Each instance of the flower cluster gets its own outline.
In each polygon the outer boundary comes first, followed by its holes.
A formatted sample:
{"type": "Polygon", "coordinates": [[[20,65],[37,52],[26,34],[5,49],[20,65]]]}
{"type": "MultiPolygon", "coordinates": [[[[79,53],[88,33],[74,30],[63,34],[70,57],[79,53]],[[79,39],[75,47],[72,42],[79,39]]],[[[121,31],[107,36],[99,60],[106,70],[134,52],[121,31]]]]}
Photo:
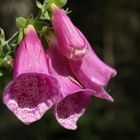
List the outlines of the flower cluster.
{"type": "Polygon", "coordinates": [[[65,12],[55,5],[53,4],[51,8],[53,13],[51,21],[54,31],[50,31],[45,33],[44,37],[49,47],[45,52],[40,40],[33,25],[28,25],[25,31],[25,36],[18,48],[14,62],[13,79],[8,85],[5,89],[3,96],[3,101],[6,106],[25,124],[29,124],[41,118],[47,110],[52,109],[57,121],[65,128],[73,130],[77,128],[77,121],[84,113],[93,96],[111,101],[113,101],[112,97],[107,93],[104,89],[110,79],[116,75],[116,70],[115,70],[100,60],[95,53],[85,37],[75,25],[71,21],[65,12]]]}

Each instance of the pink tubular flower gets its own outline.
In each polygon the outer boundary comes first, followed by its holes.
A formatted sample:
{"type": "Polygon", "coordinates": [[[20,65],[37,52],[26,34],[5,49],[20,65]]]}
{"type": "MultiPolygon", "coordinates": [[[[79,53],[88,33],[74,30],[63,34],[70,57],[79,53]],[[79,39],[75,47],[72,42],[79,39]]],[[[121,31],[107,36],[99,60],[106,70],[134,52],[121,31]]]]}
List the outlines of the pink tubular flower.
{"type": "MultiPolygon", "coordinates": [[[[97,92],[96,88],[94,92],[94,88],[91,89],[85,88],[75,79],[74,78],[69,66],[68,61],[64,56],[60,54],[58,50],[55,48],[59,47],[59,45],[57,41],[54,36],[54,35],[51,34],[51,36],[47,34],[49,45],[50,48],[47,51],[46,55],[47,59],[46,58],[48,65],[49,63],[49,73],[56,77],[58,81],[60,88],[61,95],[60,100],[57,104],[54,105],[54,110],[53,108],[54,114],[58,122],[64,127],[68,129],[72,129],[73,130],[77,128],[76,122],[77,122],[81,115],[82,116],[83,115],[91,99],[91,96],[98,96],[96,95],[101,93],[97,93],[97,92]]],[[[102,93],[102,97],[100,98],[103,98],[111,100],[112,98],[106,93],[102,93]],[[103,96],[104,94],[104,98],[103,96]]]]}
{"type": "Polygon", "coordinates": [[[77,127],[76,123],[79,118],[79,117],[83,115],[88,104],[90,99],[90,94],[88,94],[89,91],[85,89],[83,89],[81,85],[74,79],[69,67],[67,63],[65,58],[57,52],[58,51],[53,48],[51,48],[47,50],[47,61],[49,62],[50,74],[51,74],[57,78],[60,88],[61,95],[60,99],[58,103],[54,105],[53,111],[56,118],[60,125],[68,129],[76,129],[77,127]]]}
{"type": "Polygon", "coordinates": [[[46,57],[41,43],[39,39],[33,26],[32,25],[28,25],[26,29],[26,34],[24,39],[18,48],[14,64],[14,78],[12,82],[8,85],[4,92],[3,99],[4,104],[16,115],[18,119],[20,119],[23,123],[28,124],[29,124],[41,118],[44,113],[50,108],[52,107],[58,98],[59,94],[59,89],[58,85],[57,80],[48,74],[48,66],[46,62],[46,57]]]}
{"type": "Polygon", "coordinates": [[[75,28],[75,27],[68,16],[66,14],[63,10],[59,9],[56,5],[53,4],[52,6],[53,12],[52,21],[53,27],[57,37],[59,45],[59,49],[60,53],[64,55],[69,59],[77,60],[82,58],[85,54],[87,51],[87,47],[86,43],[84,39],[75,28]]]}
{"type": "Polygon", "coordinates": [[[106,86],[109,80],[117,74],[116,70],[112,68],[99,59],[95,53],[92,49],[90,45],[87,40],[81,32],[77,29],[77,30],[82,37],[85,38],[86,43],[88,47],[88,51],[84,57],[80,60],[76,61],[69,61],[69,64],[73,73],[75,76],[85,88],[87,88],[94,89],[97,93],[96,97],[105,98],[111,101],[113,101],[113,100],[106,92],[103,88],[105,86],[106,86]]]}
{"type": "Polygon", "coordinates": [[[49,65],[49,70],[50,74],[51,74],[57,78],[60,88],[61,95],[60,99],[58,103],[54,105],[53,111],[56,118],[60,125],[68,129],[72,129],[73,130],[77,128],[76,121],[83,115],[90,100],[90,93],[89,95],[90,90],[86,89],[82,89],[84,88],[74,79],[69,67],[69,66],[65,58],[65,57],[58,53],[58,52],[55,47],[57,46],[56,42],[55,41],[49,43],[50,48],[47,50],[46,57],[47,62],[49,65]]]}
{"type": "Polygon", "coordinates": [[[84,87],[84,88],[88,88],[92,89],[96,91],[96,95],[94,96],[112,101],[113,101],[112,97],[104,90],[104,85],[105,87],[112,76],[113,78],[116,74],[116,70],[110,67],[99,59],[94,52],[88,42],[84,35],[74,26],[69,18],[64,11],[60,9],[55,5],[52,6],[53,12],[52,22],[54,30],[59,44],[59,47],[55,47],[59,50],[59,52],[67,57],[69,61],[69,64],[74,75],[80,82],[84,87]]]}

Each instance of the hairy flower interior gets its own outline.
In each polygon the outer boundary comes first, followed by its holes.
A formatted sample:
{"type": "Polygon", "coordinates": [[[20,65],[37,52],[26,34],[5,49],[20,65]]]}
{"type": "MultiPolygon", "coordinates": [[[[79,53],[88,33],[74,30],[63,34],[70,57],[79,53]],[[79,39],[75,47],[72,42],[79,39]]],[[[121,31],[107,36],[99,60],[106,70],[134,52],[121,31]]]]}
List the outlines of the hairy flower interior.
{"type": "Polygon", "coordinates": [[[11,94],[13,99],[15,100],[20,108],[33,108],[35,107],[42,102],[44,102],[44,100],[46,97],[46,95],[48,99],[52,97],[50,97],[51,89],[51,85],[45,75],[29,74],[24,74],[20,76],[13,82],[13,84],[11,94]]]}
{"type": "Polygon", "coordinates": [[[89,97],[82,93],[83,92],[79,92],[68,96],[65,98],[58,104],[57,109],[57,114],[59,118],[64,119],[71,117],[76,114],[78,114],[83,111],[88,104],[87,100],[88,100],[89,97]]]}

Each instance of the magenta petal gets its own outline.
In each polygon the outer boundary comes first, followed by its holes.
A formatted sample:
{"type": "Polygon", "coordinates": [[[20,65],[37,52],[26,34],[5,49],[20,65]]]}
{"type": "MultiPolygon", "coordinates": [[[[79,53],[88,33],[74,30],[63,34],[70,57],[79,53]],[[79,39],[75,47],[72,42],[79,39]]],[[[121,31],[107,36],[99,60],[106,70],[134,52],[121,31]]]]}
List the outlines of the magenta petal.
{"type": "MultiPolygon", "coordinates": [[[[85,39],[88,47],[88,51],[85,56],[81,60],[77,61],[68,61],[71,63],[69,63],[72,70],[74,72],[79,81],[86,86],[90,87],[91,85],[91,88],[93,84],[99,86],[106,86],[109,80],[117,74],[116,70],[112,68],[103,62],[95,53],[92,49],[92,48],[86,39],[85,37],[85,39]],[[86,82],[83,82],[84,81],[86,82]]],[[[84,35],[77,29],[77,30],[84,38],[84,35]]]]}
{"type": "Polygon", "coordinates": [[[58,53],[58,51],[54,48],[56,47],[51,47],[47,50],[46,55],[47,62],[49,65],[49,73],[53,75],[58,81],[61,93],[61,98],[59,99],[63,98],[68,95],[76,92],[81,91],[82,86],[74,79],[69,66],[67,61],[65,57],[58,53]]]}
{"type": "Polygon", "coordinates": [[[23,123],[28,124],[29,124],[41,118],[44,113],[56,103],[58,96],[57,98],[58,91],[58,87],[53,85],[57,85],[57,81],[51,77],[49,77],[43,74],[23,74],[19,76],[18,77],[18,78],[9,84],[7,88],[5,90],[3,97],[3,101],[7,106],[23,123]]]}
{"type": "Polygon", "coordinates": [[[33,26],[31,25],[29,25],[26,30],[26,34],[25,37],[22,42],[19,46],[18,51],[17,49],[16,57],[14,63],[14,78],[23,73],[32,73],[30,72],[44,73],[44,74],[48,73],[48,70],[45,57],[45,53],[42,45],[33,26]]]}
{"type": "Polygon", "coordinates": [[[53,27],[57,37],[59,45],[58,49],[60,52],[62,54],[68,58],[69,59],[81,59],[85,54],[87,50],[87,48],[86,43],[84,39],[75,28],[75,27],[70,19],[63,10],[60,9],[56,6],[54,6],[53,10],[53,14],[52,21],[53,27]]]}
{"type": "Polygon", "coordinates": [[[114,100],[103,88],[97,87],[99,88],[95,87],[91,87],[94,89],[94,92],[90,93],[92,96],[95,96],[99,98],[104,99],[109,101],[114,102],[114,100]]]}
{"type": "Polygon", "coordinates": [[[60,103],[56,104],[54,108],[54,113],[57,120],[60,124],[62,126],[67,129],[75,130],[77,127],[77,121],[84,113],[90,101],[90,96],[87,96],[84,92],[80,92],[78,93],[72,94],[63,99],[60,103]]]}
{"type": "Polygon", "coordinates": [[[90,54],[88,54],[83,58],[82,62],[80,61],[73,61],[69,62],[71,69],[76,78],[77,78],[84,87],[85,88],[93,89],[95,91],[94,96],[111,101],[113,101],[112,97],[103,89],[104,85],[105,87],[112,76],[113,77],[115,75],[115,71],[102,62],[102,65],[100,62],[102,61],[98,60],[100,61],[99,64],[95,62],[98,62],[93,60],[96,60],[92,57],[90,57],[90,54]]]}
{"type": "MultiPolygon", "coordinates": [[[[103,88],[103,87],[107,85],[110,79],[116,75],[116,70],[112,68],[106,64],[98,58],[94,51],[92,49],[90,45],[86,39],[85,38],[88,47],[88,51],[84,57],[80,60],[76,61],[69,61],[69,64],[72,71],[75,76],[80,82],[84,87],[85,88],[89,88],[95,90],[97,94],[94,95],[100,98],[109,99],[107,100],[113,101],[113,100],[107,93],[103,88]]],[[[77,29],[77,30],[84,38],[84,35],[77,29]]]]}

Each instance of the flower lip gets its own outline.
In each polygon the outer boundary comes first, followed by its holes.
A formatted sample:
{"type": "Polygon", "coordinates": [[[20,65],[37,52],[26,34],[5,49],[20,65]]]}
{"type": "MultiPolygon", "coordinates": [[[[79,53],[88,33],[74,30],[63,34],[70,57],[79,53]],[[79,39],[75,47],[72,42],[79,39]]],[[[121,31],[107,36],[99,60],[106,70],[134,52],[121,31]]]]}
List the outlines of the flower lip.
{"type": "Polygon", "coordinates": [[[41,118],[46,111],[53,106],[54,102],[55,104],[59,98],[58,96],[59,94],[59,90],[58,86],[57,81],[56,79],[50,76],[44,74],[38,73],[26,73],[18,76],[15,80],[11,82],[5,90],[3,98],[3,101],[6,105],[17,117],[19,119],[25,124],[29,124],[41,118]]]}
{"type": "Polygon", "coordinates": [[[86,95],[87,94],[83,92],[80,92],[76,93],[69,95],[60,102],[54,106],[53,110],[54,112],[54,114],[57,120],[61,126],[67,129],[73,130],[77,129],[77,122],[79,118],[83,115],[86,110],[86,109],[89,104],[91,99],[90,96],[86,95]]]}

